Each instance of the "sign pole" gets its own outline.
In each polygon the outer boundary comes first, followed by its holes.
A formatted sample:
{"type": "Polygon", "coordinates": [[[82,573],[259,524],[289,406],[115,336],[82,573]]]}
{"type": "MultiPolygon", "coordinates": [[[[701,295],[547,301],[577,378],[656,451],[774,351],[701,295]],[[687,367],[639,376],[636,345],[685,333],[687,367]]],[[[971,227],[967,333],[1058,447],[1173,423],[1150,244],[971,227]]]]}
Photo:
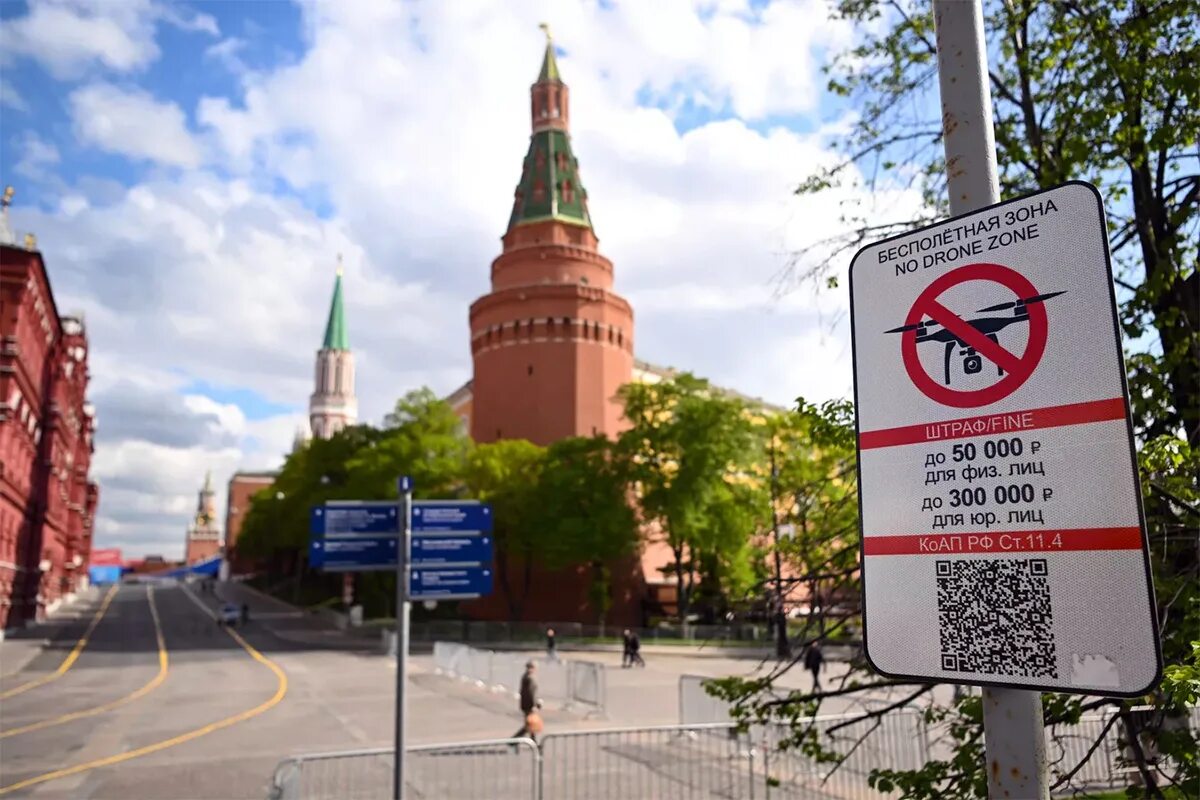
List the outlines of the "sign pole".
{"type": "MultiPolygon", "coordinates": [[[[961,215],[1000,201],[982,8],[981,0],[933,0],[948,189],[952,215],[961,215]]],[[[989,797],[1048,798],[1044,725],[1040,694],[1032,691],[983,687],[983,713],[989,797]]]]}
{"type": "Polygon", "coordinates": [[[397,580],[396,597],[396,646],[397,672],[395,722],[395,744],[393,794],[394,800],[404,800],[405,748],[406,691],[410,627],[410,602],[408,596],[409,570],[409,559],[412,529],[412,479],[406,476],[398,479],[398,487],[401,522],[401,539],[398,551],[396,575],[397,580]]]}

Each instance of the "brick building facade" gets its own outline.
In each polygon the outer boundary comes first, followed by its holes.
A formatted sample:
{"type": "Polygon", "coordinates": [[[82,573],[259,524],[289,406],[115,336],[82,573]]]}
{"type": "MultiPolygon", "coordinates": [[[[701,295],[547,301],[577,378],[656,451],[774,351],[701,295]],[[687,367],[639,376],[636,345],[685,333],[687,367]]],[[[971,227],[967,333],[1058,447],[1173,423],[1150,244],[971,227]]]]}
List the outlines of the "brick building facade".
{"type": "Polygon", "coordinates": [[[17,627],[39,617],[86,586],[99,489],[88,477],[94,446],[95,420],[93,408],[86,400],[88,380],[88,343],[82,317],[59,316],[43,258],[30,235],[20,247],[13,243],[6,216],[0,222],[0,629],[17,627]]]}
{"type": "Polygon", "coordinates": [[[245,558],[239,559],[237,547],[242,526],[252,504],[254,495],[270,487],[278,476],[278,471],[238,471],[233,474],[228,482],[225,527],[225,556],[234,573],[247,571],[251,565],[245,558]]]}

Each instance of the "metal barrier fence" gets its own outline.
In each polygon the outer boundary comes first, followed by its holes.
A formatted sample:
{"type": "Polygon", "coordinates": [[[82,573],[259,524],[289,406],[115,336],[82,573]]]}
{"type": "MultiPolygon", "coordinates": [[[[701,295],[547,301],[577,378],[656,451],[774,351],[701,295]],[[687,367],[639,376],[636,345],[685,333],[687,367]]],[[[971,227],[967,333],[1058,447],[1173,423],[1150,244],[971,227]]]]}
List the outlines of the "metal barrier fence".
{"type": "Polygon", "coordinates": [[[836,797],[851,800],[863,800],[888,796],[870,787],[868,780],[872,769],[912,770],[920,768],[927,760],[928,746],[926,726],[922,712],[905,709],[876,718],[861,720],[862,714],[829,715],[798,722],[795,726],[771,725],[759,728],[761,738],[757,738],[763,755],[763,769],[783,797],[806,796],[836,797]],[[781,750],[780,745],[783,741],[795,742],[798,736],[809,737],[837,759],[832,761],[820,760],[806,755],[793,747],[781,750]]]}
{"type": "MultiPolygon", "coordinates": [[[[945,758],[949,754],[935,750],[930,731],[919,711],[909,709],[890,713],[881,718],[846,724],[860,714],[816,718],[789,731],[779,726],[751,726],[751,740],[763,745],[763,756],[773,777],[787,784],[817,786],[840,797],[879,796],[873,793],[863,794],[871,768],[915,769],[933,758],[945,758]],[[818,763],[791,750],[780,752],[777,746],[782,737],[793,735],[807,724],[827,751],[850,754],[834,771],[832,763],[818,763]]],[[[1071,788],[1112,789],[1126,786],[1138,778],[1124,727],[1119,723],[1109,724],[1116,711],[1108,710],[1103,713],[1083,716],[1076,724],[1051,726],[1046,735],[1051,784],[1078,766],[1071,780],[1071,788]]],[[[710,678],[686,674],[679,679],[679,708],[681,724],[730,723],[732,719],[729,703],[706,693],[703,683],[710,678]]],[[[1151,740],[1141,742],[1152,764],[1164,775],[1170,775],[1177,766],[1159,758],[1151,740]]],[[[1200,708],[1192,708],[1188,716],[1175,719],[1163,727],[1175,726],[1200,732],[1200,708]]],[[[1154,711],[1149,705],[1129,709],[1135,720],[1154,711]]]]}
{"type": "MultiPolygon", "coordinates": [[[[1074,725],[1052,725],[1046,739],[1052,784],[1087,759],[1071,779],[1071,787],[1093,789],[1106,788],[1113,789],[1127,786],[1138,781],[1138,772],[1128,740],[1129,734],[1120,721],[1111,723],[1116,711],[1108,710],[1100,714],[1085,715],[1074,725]]],[[[1148,763],[1162,774],[1170,776],[1177,766],[1160,757],[1151,739],[1141,741],[1148,763]]],[[[1200,734],[1200,707],[1193,707],[1187,715],[1164,722],[1163,730],[1186,728],[1200,734]]],[[[1155,711],[1151,706],[1139,706],[1130,709],[1131,718],[1137,723],[1155,711]]]]}
{"type": "MultiPolygon", "coordinates": [[[[487,643],[544,643],[547,629],[555,630],[559,642],[606,639],[618,644],[623,628],[573,622],[521,622],[454,620],[413,621],[410,630],[411,642],[453,641],[473,643],[486,647],[487,643]]],[[[682,640],[717,644],[724,642],[758,643],[766,647],[772,643],[766,624],[741,623],[743,624],[711,625],[689,624],[686,630],[678,624],[629,629],[638,635],[643,644],[652,644],[657,641],[675,641],[682,640]]]]}
{"type": "MultiPolygon", "coordinates": [[[[406,796],[415,800],[453,798],[457,800],[537,800],[540,796],[541,758],[534,742],[528,739],[503,739],[457,744],[407,747],[406,796]]],[[[391,747],[297,756],[283,760],[276,767],[270,783],[269,800],[375,800],[392,797],[394,751],[391,747]]]]}
{"type": "Polygon", "coordinates": [[[571,798],[575,800],[607,800],[611,798],[655,798],[659,800],[678,798],[746,798],[765,797],[765,782],[756,770],[757,751],[746,734],[739,734],[730,724],[616,729],[547,734],[542,743],[541,798],[571,798]]]}
{"type": "MultiPolygon", "coordinates": [[[[407,790],[411,798],[558,800],[607,800],[611,798],[766,800],[770,798],[861,798],[881,796],[866,789],[865,771],[871,758],[880,758],[881,748],[867,751],[846,777],[834,779],[804,765],[798,757],[769,750],[784,736],[741,731],[729,723],[605,729],[546,734],[539,747],[527,738],[409,748],[407,790]]],[[[279,763],[271,780],[270,800],[366,800],[391,796],[392,750],[383,748],[292,757],[279,763]]]]}
{"type": "Polygon", "coordinates": [[[727,723],[732,721],[728,703],[707,693],[703,683],[711,678],[686,674],[679,677],[678,688],[679,722],[683,724],[727,723]]]}
{"type": "MultiPolygon", "coordinates": [[[[868,787],[871,769],[917,769],[927,761],[928,743],[922,714],[909,710],[864,720],[855,714],[820,717],[787,725],[754,726],[747,732],[725,723],[606,729],[546,734],[539,746],[525,738],[409,748],[407,787],[411,798],[534,800],[622,798],[758,800],[808,798],[856,800],[886,796],[868,787]],[[827,749],[844,757],[838,762],[821,762],[780,744],[811,731],[827,749]]],[[[392,750],[380,749],[298,756],[279,763],[271,781],[271,800],[369,800],[391,796],[392,750]]],[[[1123,738],[1119,724],[1109,727],[1102,744],[1076,776],[1074,788],[1120,787],[1134,782],[1122,754],[1123,738]]],[[[1057,733],[1065,752],[1051,751],[1051,782],[1079,763],[1111,717],[1093,714],[1057,733]]],[[[1179,724],[1197,726],[1200,712],[1193,709],[1190,719],[1180,719],[1179,724]]]]}
{"type": "Polygon", "coordinates": [[[526,663],[532,660],[537,664],[537,680],[541,697],[566,707],[584,706],[589,714],[603,715],[606,707],[606,673],[604,665],[599,663],[537,656],[519,652],[511,653],[483,650],[456,643],[434,642],[434,665],[438,672],[472,682],[478,687],[517,695],[526,663]]]}

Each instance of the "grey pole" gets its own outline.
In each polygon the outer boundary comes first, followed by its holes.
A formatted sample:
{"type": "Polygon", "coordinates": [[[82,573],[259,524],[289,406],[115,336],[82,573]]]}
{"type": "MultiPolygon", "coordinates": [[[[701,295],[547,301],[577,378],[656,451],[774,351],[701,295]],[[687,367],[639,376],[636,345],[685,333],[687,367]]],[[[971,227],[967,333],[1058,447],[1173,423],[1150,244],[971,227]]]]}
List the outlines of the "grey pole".
{"type": "Polygon", "coordinates": [[[407,591],[410,571],[409,559],[411,540],[412,484],[409,478],[403,477],[398,480],[399,503],[402,526],[397,560],[396,619],[397,636],[396,647],[397,670],[395,717],[395,743],[393,793],[394,800],[403,800],[406,753],[405,742],[407,659],[409,650],[410,604],[407,591]]]}
{"type": "MultiPolygon", "coordinates": [[[[1000,201],[983,17],[981,0],[933,0],[948,189],[951,213],[957,216],[1000,201]]],[[[985,687],[982,695],[989,798],[1048,798],[1044,723],[1039,692],[985,687]]]]}

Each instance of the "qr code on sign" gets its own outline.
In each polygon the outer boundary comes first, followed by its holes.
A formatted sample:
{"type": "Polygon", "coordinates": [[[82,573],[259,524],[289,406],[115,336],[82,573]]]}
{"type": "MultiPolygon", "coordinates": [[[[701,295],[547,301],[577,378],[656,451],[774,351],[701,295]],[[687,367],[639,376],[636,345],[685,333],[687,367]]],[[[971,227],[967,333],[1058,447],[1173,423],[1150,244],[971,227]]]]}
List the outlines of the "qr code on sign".
{"type": "Polygon", "coordinates": [[[984,560],[939,560],[935,562],[942,669],[948,671],[1058,678],[1046,559],[984,560]]]}

